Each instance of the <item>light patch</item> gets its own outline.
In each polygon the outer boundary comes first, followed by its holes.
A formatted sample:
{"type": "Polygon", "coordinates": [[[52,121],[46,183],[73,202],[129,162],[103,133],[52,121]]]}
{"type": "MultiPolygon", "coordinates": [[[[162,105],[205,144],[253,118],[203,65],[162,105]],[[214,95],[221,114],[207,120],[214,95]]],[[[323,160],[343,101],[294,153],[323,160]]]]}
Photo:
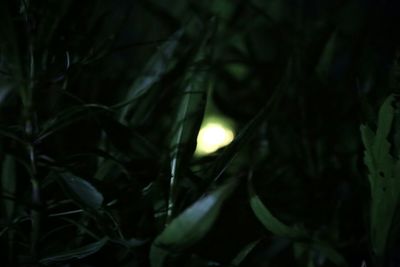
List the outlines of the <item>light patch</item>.
{"type": "Polygon", "coordinates": [[[234,138],[234,134],[232,130],[222,123],[214,122],[208,122],[200,129],[197,140],[197,144],[196,155],[202,155],[209,154],[214,152],[220,148],[225,146],[229,144],[234,138]]]}

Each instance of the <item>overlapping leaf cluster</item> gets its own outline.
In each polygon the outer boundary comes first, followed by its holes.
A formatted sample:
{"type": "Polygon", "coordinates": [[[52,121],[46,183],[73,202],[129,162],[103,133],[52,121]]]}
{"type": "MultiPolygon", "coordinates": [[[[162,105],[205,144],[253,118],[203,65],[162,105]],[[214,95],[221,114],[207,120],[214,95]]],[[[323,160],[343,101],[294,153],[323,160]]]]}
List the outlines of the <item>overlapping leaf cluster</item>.
{"type": "Polygon", "coordinates": [[[136,266],[140,267],[271,266],[397,266],[399,182],[399,118],[395,96],[390,96],[381,106],[381,99],[394,92],[399,92],[398,50],[400,46],[397,30],[399,8],[396,1],[350,1],[220,0],[213,1],[101,0],[42,0],[1,0],[0,5],[0,266],[136,266]],[[200,157],[195,155],[197,135],[205,118],[222,114],[234,123],[236,135],[232,143],[212,154],[200,157]],[[380,106],[377,124],[374,128],[375,110],[380,106]],[[360,136],[359,125],[366,120],[371,127],[363,125],[360,136]]]}

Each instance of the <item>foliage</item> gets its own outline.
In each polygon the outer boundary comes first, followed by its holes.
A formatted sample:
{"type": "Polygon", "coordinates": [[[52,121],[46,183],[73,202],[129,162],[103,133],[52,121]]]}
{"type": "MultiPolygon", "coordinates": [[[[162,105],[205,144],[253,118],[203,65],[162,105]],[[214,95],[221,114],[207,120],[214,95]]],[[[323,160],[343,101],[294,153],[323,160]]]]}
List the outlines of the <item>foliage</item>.
{"type": "Polygon", "coordinates": [[[399,266],[399,179],[400,123],[398,94],[400,90],[400,39],[398,33],[400,7],[398,1],[372,1],[350,0],[338,1],[232,0],[198,1],[114,0],[60,1],[2,0],[0,8],[0,266],[148,266],[152,267],[253,266],[399,266]],[[236,138],[227,146],[211,154],[199,157],[195,153],[197,135],[205,119],[221,114],[235,124],[236,138]]]}

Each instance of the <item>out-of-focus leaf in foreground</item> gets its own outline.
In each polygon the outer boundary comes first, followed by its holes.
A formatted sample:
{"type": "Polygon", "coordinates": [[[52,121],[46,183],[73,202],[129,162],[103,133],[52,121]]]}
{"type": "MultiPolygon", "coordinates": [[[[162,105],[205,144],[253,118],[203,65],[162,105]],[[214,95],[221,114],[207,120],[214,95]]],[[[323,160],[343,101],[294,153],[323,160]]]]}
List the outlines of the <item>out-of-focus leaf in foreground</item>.
{"type": "Polygon", "coordinates": [[[184,31],[180,30],[172,35],[169,40],[165,42],[162,46],[158,48],[157,52],[152,57],[144,68],[142,73],[134,82],[130,87],[122,105],[125,105],[120,113],[120,119],[124,122],[131,109],[131,105],[127,105],[141,96],[147,93],[151,87],[159,81],[164,74],[168,71],[171,64],[171,61],[178,46],[181,37],[184,31]]]}
{"type": "Polygon", "coordinates": [[[211,228],[219,215],[221,208],[226,199],[232,194],[238,182],[234,180],[226,184],[222,185],[213,191],[207,194],[185,210],[173,220],[171,222],[154,241],[150,253],[151,267],[162,267],[170,251],[180,251],[193,245],[204,237],[211,228]]]}
{"type": "Polygon", "coordinates": [[[87,181],[77,176],[70,173],[61,173],[60,181],[70,197],[78,203],[83,208],[89,210],[97,210],[101,208],[103,204],[103,197],[101,193],[92,185],[87,181]]]}
{"type": "Polygon", "coordinates": [[[100,250],[107,242],[107,238],[104,238],[96,242],[83,246],[79,248],[69,250],[61,252],[58,254],[56,254],[42,258],[39,262],[44,265],[51,265],[66,261],[73,260],[82,259],[93,254],[94,254],[100,250]]]}
{"type": "Polygon", "coordinates": [[[248,182],[248,187],[250,198],[250,204],[253,211],[255,215],[258,219],[264,226],[267,229],[276,235],[283,237],[295,239],[300,239],[306,237],[306,234],[305,230],[296,226],[290,227],[283,223],[273,215],[269,209],[265,206],[255,192],[250,178],[248,182]]]}

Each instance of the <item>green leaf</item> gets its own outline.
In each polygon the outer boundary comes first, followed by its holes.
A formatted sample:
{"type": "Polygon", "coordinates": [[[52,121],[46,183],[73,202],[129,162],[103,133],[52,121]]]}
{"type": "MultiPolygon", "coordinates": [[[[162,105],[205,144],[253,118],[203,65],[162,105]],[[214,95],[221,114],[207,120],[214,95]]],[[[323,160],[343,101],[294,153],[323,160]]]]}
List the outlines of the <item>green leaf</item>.
{"type": "Polygon", "coordinates": [[[373,251],[379,259],[384,256],[390,237],[394,216],[400,200],[400,181],[399,177],[400,173],[400,163],[391,156],[390,151],[391,144],[388,139],[392,126],[394,115],[394,109],[392,105],[395,96],[390,95],[384,102],[380,108],[378,116],[377,129],[375,134],[371,129],[364,125],[360,127],[362,138],[365,148],[364,160],[369,172],[368,178],[369,178],[371,194],[370,219],[370,235],[373,251]]]}
{"type": "Polygon", "coordinates": [[[259,239],[257,240],[252,242],[246,245],[236,256],[232,261],[231,264],[234,266],[239,266],[253,250],[260,242],[261,240],[259,239]]]}
{"type": "Polygon", "coordinates": [[[62,262],[71,260],[82,259],[86,257],[96,253],[97,252],[106,244],[108,240],[107,238],[104,238],[96,242],[89,244],[79,248],[74,249],[67,251],[61,252],[57,254],[43,258],[39,261],[41,264],[46,265],[50,265],[62,262]]]}
{"type": "Polygon", "coordinates": [[[71,125],[91,116],[96,119],[96,115],[100,112],[113,112],[106,106],[94,104],[84,104],[86,105],[81,105],[64,110],[59,113],[53,118],[44,123],[40,133],[38,137],[34,142],[39,142],[51,135],[71,125]]]}
{"type": "Polygon", "coordinates": [[[318,64],[316,67],[316,72],[321,78],[325,78],[328,77],[331,70],[333,61],[335,58],[335,53],[337,52],[338,40],[337,33],[333,32],[330,37],[323,50],[318,64]]]}
{"type": "Polygon", "coordinates": [[[196,147],[197,136],[202,122],[205,110],[207,92],[209,88],[209,66],[204,66],[203,61],[210,58],[212,49],[210,42],[215,30],[215,24],[213,20],[206,31],[202,40],[198,46],[197,52],[194,56],[193,61],[195,68],[188,71],[187,78],[182,92],[179,106],[177,111],[173,135],[170,144],[171,169],[170,188],[167,215],[167,223],[174,215],[174,203],[177,196],[177,186],[182,174],[182,169],[186,167],[189,161],[191,160],[196,147]]]}
{"type": "Polygon", "coordinates": [[[259,221],[263,224],[266,229],[270,231],[274,234],[283,237],[294,239],[299,239],[307,237],[305,230],[301,228],[297,227],[290,227],[283,223],[273,215],[267,207],[263,204],[261,200],[256,194],[250,178],[248,182],[248,187],[250,198],[250,203],[252,210],[259,221]]]}
{"type": "Polygon", "coordinates": [[[348,266],[347,262],[346,261],[343,256],[327,243],[325,242],[313,240],[312,247],[326,257],[326,258],[337,266],[348,266]]]}
{"type": "Polygon", "coordinates": [[[146,158],[155,158],[159,157],[159,152],[155,146],[148,140],[138,132],[132,129],[121,123],[115,119],[110,117],[106,117],[106,118],[102,120],[102,125],[110,143],[114,146],[121,152],[131,158],[135,158],[139,157],[146,158]]]}
{"type": "Polygon", "coordinates": [[[182,167],[187,165],[193,155],[196,145],[196,138],[204,115],[205,107],[206,90],[208,89],[208,75],[203,71],[195,71],[191,77],[183,93],[182,98],[176,119],[175,132],[170,144],[171,152],[171,165],[170,198],[168,208],[168,219],[172,216],[172,211],[176,195],[175,189],[182,173],[182,167]]]}
{"type": "Polygon", "coordinates": [[[17,135],[16,131],[13,131],[9,128],[0,126],[0,136],[3,136],[12,139],[17,142],[23,145],[27,145],[27,142],[17,135]]]}
{"type": "Polygon", "coordinates": [[[87,181],[81,178],[70,173],[61,173],[60,181],[63,186],[72,199],[76,201],[82,208],[92,210],[97,210],[101,208],[104,200],[102,194],[92,185],[87,181]]]}
{"type": "Polygon", "coordinates": [[[293,246],[295,257],[299,260],[303,258],[310,264],[314,265],[315,253],[317,253],[337,266],[349,266],[343,256],[339,253],[331,246],[327,243],[314,238],[308,242],[294,242],[293,246]]]}
{"type": "Polygon", "coordinates": [[[219,180],[219,179],[232,162],[239,152],[241,148],[245,146],[257,132],[258,127],[259,127],[269,119],[273,114],[285,91],[288,87],[290,83],[290,74],[292,66],[290,62],[287,66],[285,74],[275,89],[274,93],[272,95],[268,100],[265,105],[257,114],[253,119],[244,126],[236,136],[234,140],[225,148],[217,158],[212,165],[208,170],[206,176],[209,177],[215,181],[219,180]]]}
{"type": "Polygon", "coordinates": [[[170,250],[176,251],[185,249],[193,245],[204,237],[212,227],[220,212],[222,205],[225,201],[233,192],[237,184],[237,181],[232,181],[221,186],[204,196],[189,207],[174,219],[154,241],[150,253],[151,267],[161,267],[169,253],[170,250]]]}
{"type": "Polygon", "coordinates": [[[172,60],[181,38],[183,34],[183,30],[179,30],[172,35],[169,40],[164,43],[157,51],[149,61],[145,67],[142,73],[135,81],[130,87],[126,96],[124,98],[128,100],[115,106],[121,107],[125,107],[120,111],[120,118],[123,122],[127,120],[127,116],[131,109],[130,103],[136,100],[140,97],[147,93],[151,89],[154,84],[156,84],[169,69],[172,60]]]}
{"type": "MultiPolygon", "coordinates": [[[[10,156],[11,155],[6,155],[3,161],[1,171],[1,182],[2,194],[10,196],[15,196],[16,186],[17,181],[16,180],[16,165],[14,157],[10,156]]],[[[3,203],[5,212],[5,217],[10,221],[12,220],[13,216],[15,203],[14,200],[3,199],[3,203]]]]}

